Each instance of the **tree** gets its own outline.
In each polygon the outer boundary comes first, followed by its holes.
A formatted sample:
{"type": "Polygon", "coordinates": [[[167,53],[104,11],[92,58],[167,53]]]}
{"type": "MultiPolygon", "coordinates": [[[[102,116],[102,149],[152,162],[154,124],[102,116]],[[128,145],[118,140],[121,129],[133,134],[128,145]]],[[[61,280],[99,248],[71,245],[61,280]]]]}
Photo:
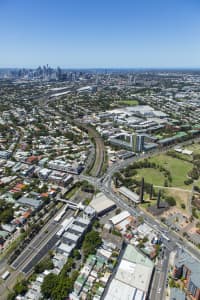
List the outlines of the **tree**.
{"type": "Polygon", "coordinates": [[[16,295],[23,295],[27,292],[28,288],[28,284],[26,280],[22,280],[22,281],[17,283],[14,287],[14,292],[15,290],[16,295]]]}
{"type": "Polygon", "coordinates": [[[7,297],[7,300],[15,300],[16,296],[15,292],[10,292],[7,297]]]}
{"type": "Polygon", "coordinates": [[[83,252],[86,257],[90,254],[94,254],[95,253],[97,248],[101,245],[102,241],[98,232],[93,230],[89,232],[85,235],[85,237],[83,243],[83,252]]]}
{"type": "Polygon", "coordinates": [[[41,273],[46,270],[49,270],[54,268],[54,265],[51,259],[49,257],[44,259],[35,266],[34,271],[37,273],[41,273]]]}
{"type": "Polygon", "coordinates": [[[9,223],[13,218],[13,214],[14,212],[12,208],[6,208],[0,215],[0,219],[2,223],[9,223]]]}
{"type": "Polygon", "coordinates": [[[73,287],[73,283],[72,278],[68,277],[67,278],[63,277],[59,280],[58,284],[54,287],[54,288],[51,294],[51,299],[54,300],[62,300],[66,299],[66,297],[71,291],[73,287]]]}
{"type": "Polygon", "coordinates": [[[193,207],[192,210],[192,215],[194,218],[198,218],[198,215],[196,211],[196,208],[193,207]]]}
{"type": "Polygon", "coordinates": [[[168,180],[166,178],[164,181],[164,186],[167,187],[168,187],[168,180]]]}
{"type": "Polygon", "coordinates": [[[176,204],[176,200],[173,198],[175,197],[169,196],[165,198],[166,202],[171,206],[175,206],[176,204]]]}
{"type": "Polygon", "coordinates": [[[51,297],[53,291],[56,287],[58,282],[58,276],[52,273],[51,273],[46,276],[45,277],[43,282],[41,286],[41,291],[43,296],[47,299],[51,297]]]}
{"type": "Polygon", "coordinates": [[[185,209],[186,207],[184,203],[182,203],[181,206],[182,209],[185,209]]]}
{"type": "Polygon", "coordinates": [[[144,221],[144,217],[143,216],[139,216],[138,218],[138,222],[141,223],[145,222],[144,221]]]}
{"type": "Polygon", "coordinates": [[[78,249],[74,249],[73,252],[73,257],[77,260],[79,260],[81,258],[80,251],[78,249]]]}
{"type": "Polygon", "coordinates": [[[121,213],[121,209],[119,208],[117,208],[115,212],[116,215],[120,213],[121,213]]]}

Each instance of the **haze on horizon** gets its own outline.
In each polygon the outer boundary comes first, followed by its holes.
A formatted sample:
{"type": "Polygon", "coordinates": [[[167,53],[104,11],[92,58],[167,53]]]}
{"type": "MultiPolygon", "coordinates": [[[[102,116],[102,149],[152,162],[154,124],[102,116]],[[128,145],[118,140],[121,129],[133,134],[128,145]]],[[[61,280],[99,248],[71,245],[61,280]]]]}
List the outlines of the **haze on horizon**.
{"type": "Polygon", "coordinates": [[[9,67],[35,67],[46,64],[54,67],[59,66],[66,68],[180,68],[200,68],[200,0],[169,0],[165,1],[159,0],[103,0],[99,1],[85,0],[22,0],[18,1],[10,0],[0,0],[0,39],[1,43],[0,68],[9,67]]]}

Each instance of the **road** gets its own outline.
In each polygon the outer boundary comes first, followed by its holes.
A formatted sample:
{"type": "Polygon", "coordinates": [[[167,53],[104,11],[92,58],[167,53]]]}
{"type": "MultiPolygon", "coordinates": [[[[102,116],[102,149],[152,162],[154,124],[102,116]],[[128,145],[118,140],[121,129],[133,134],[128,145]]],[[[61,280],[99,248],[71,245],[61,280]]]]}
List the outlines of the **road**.
{"type": "Polygon", "coordinates": [[[164,298],[165,291],[166,285],[166,279],[168,271],[168,267],[170,251],[167,247],[166,249],[163,249],[160,255],[161,257],[159,258],[157,263],[155,267],[153,280],[150,292],[149,299],[152,300],[163,300],[164,298]]]}

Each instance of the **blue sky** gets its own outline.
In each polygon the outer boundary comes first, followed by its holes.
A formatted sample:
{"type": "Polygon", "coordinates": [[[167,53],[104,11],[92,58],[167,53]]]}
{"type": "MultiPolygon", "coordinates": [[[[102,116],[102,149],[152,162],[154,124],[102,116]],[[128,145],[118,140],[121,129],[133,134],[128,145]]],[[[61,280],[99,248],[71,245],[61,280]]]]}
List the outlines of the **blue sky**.
{"type": "Polygon", "coordinates": [[[155,68],[166,67],[177,67],[181,68],[200,67],[200,0],[0,0],[0,67],[35,67],[39,65],[48,64],[55,67],[57,66],[73,68],[98,67],[104,68],[117,67],[155,68]]]}

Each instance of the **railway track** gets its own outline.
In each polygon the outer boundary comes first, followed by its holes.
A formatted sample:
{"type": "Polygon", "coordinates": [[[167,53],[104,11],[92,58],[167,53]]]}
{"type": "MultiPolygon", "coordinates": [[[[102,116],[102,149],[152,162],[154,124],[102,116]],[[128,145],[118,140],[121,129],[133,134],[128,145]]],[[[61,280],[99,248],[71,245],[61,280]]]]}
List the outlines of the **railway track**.
{"type": "Polygon", "coordinates": [[[90,126],[86,124],[79,124],[81,127],[87,131],[90,137],[94,139],[95,145],[95,159],[93,164],[89,172],[91,176],[96,177],[100,176],[101,174],[102,168],[104,164],[105,158],[105,146],[103,140],[96,130],[90,126]]]}

